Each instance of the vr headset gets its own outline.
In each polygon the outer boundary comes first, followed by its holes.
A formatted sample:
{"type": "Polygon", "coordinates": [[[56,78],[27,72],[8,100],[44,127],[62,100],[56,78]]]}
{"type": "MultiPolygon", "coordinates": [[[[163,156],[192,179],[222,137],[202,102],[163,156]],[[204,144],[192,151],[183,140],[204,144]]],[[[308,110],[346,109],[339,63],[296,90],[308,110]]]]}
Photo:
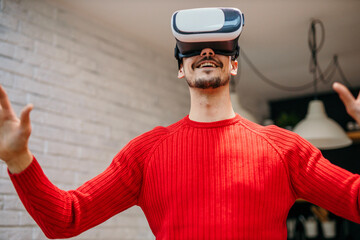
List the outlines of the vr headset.
{"type": "Polygon", "coordinates": [[[178,61],[180,65],[182,58],[199,55],[204,48],[210,48],[217,54],[229,56],[234,60],[239,56],[239,50],[238,39],[242,31],[244,24],[244,16],[239,9],[233,8],[199,8],[195,9],[181,10],[176,12],[172,15],[171,24],[173,34],[176,39],[175,53],[175,57],[178,61]]]}

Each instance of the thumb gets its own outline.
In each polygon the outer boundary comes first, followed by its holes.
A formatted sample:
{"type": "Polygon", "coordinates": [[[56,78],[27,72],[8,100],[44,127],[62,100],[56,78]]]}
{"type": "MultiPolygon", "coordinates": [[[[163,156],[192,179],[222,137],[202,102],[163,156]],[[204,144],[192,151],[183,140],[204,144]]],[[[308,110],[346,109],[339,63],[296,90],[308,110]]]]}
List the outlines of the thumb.
{"type": "Polygon", "coordinates": [[[345,106],[349,106],[350,104],[354,102],[355,99],[351,92],[343,85],[337,82],[336,81],[333,85],[333,89],[338,93],[341,99],[345,105],[345,106]]]}
{"type": "Polygon", "coordinates": [[[32,104],[28,104],[22,111],[20,117],[20,126],[25,129],[30,127],[30,112],[32,111],[33,107],[33,105],[32,104]]]}

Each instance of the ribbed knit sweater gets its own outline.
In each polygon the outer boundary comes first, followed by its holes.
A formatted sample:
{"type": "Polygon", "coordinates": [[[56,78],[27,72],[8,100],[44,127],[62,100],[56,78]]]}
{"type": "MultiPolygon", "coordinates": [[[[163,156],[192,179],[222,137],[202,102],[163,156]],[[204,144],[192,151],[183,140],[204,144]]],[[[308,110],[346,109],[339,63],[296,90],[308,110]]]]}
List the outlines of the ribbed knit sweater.
{"type": "Polygon", "coordinates": [[[253,123],[237,115],[234,118],[210,123],[193,122],[187,117],[168,127],[158,127],[132,140],[116,155],[108,168],[102,173],[75,190],[67,191],[60,190],[47,179],[35,158],[29,167],[19,174],[9,174],[22,201],[28,211],[49,238],[61,238],[74,236],[106,220],[112,216],[134,205],[140,206],[145,214],[151,229],[157,239],[287,239],[286,219],[289,210],[297,198],[303,198],[349,220],[360,223],[359,199],[360,177],[334,165],[324,158],[319,150],[294,133],[274,126],[263,127],[253,123]]]}

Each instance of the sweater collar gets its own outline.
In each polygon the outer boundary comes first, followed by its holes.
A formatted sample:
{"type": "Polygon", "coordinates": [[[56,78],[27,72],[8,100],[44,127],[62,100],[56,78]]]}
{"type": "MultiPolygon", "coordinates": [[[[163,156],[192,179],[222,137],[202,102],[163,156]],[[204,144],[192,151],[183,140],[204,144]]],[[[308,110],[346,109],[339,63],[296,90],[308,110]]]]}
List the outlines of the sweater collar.
{"type": "Polygon", "coordinates": [[[228,119],[212,122],[199,122],[191,120],[188,115],[184,118],[184,122],[189,125],[193,127],[203,128],[207,128],[222,127],[231,125],[236,123],[240,121],[241,119],[240,115],[236,114],[235,117],[228,119]]]}

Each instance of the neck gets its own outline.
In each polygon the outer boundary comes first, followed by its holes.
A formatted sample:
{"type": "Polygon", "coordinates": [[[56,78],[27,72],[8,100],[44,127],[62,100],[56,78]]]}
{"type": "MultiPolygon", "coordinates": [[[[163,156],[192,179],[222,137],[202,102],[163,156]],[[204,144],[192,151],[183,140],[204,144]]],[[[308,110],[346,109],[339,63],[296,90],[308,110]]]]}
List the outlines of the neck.
{"type": "Polygon", "coordinates": [[[235,117],[230,98],[229,85],[225,85],[215,89],[204,89],[190,88],[191,106],[189,116],[190,120],[201,122],[211,122],[223,120],[228,119],[235,117]]]}

